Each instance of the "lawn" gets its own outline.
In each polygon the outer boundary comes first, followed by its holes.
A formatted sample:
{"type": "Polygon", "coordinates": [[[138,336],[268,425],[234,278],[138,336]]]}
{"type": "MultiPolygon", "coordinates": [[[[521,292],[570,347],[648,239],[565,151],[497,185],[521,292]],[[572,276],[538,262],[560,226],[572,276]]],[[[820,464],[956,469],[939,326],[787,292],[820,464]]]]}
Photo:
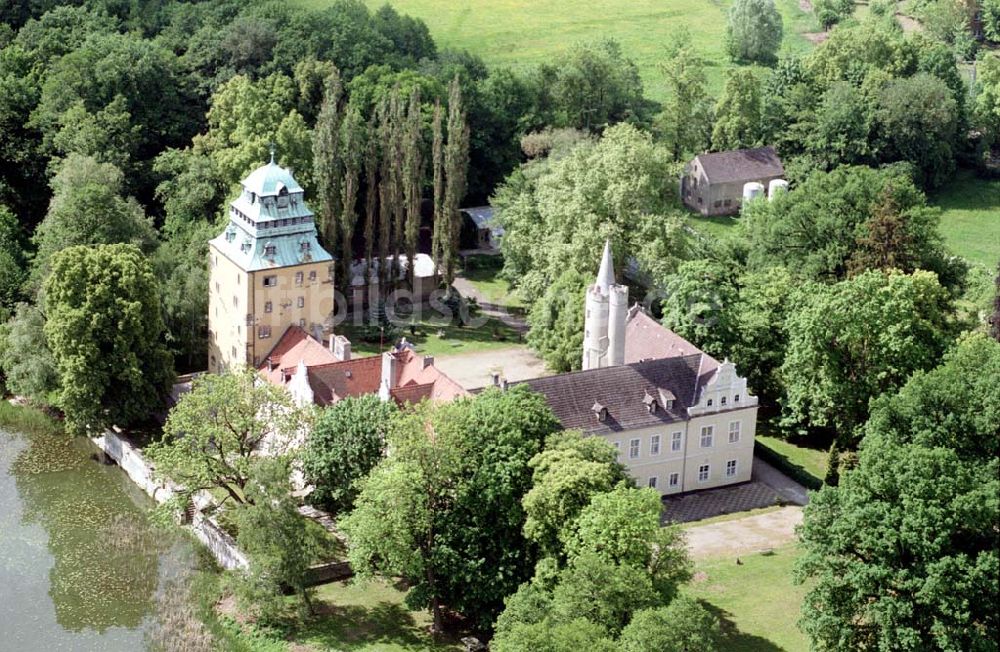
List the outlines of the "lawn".
{"type": "Polygon", "coordinates": [[[739,223],[739,219],[731,216],[704,216],[694,213],[688,213],[688,224],[696,231],[703,235],[715,238],[720,238],[735,230],[739,223]]]}
{"type": "Polygon", "coordinates": [[[464,258],[461,276],[472,285],[484,301],[514,310],[520,310],[524,308],[524,302],[514,294],[508,281],[500,277],[503,265],[503,257],[498,255],[474,255],[464,258]]]}
{"type": "Polygon", "coordinates": [[[247,652],[317,652],[327,650],[342,652],[455,652],[463,649],[458,640],[463,634],[452,634],[436,642],[429,634],[430,616],[426,610],[412,611],[402,603],[406,592],[386,583],[345,581],[318,586],[313,600],[318,615],[305,621],[296,618],[287,635],[277,631],[262,630],[240,625],[227,617],[214,629],[224,648],[243,650],[247,652]]]}
{"type": "MultiPolygon", "coordinates": [[[[397,333],[396,338],[404,337],[413,344],[416,352],[422,355],[440,356],[507,348],[520,341],[520,336],[516,329],[493,318],[478,317],[482,325],[458,326],[456,320],[446,320],[440,317],[429,317],[415,323],[412,331],[407,320],[397,333]]],[[[345,335],[351,341],[352,353],[360,355],[377,355],[382,350],[387,350],[394,342],[387,337],[380,347],[379,341],[363,341],[359,329],[347,323],[338,326],[336,333],[345,335]]]]}
{"type": "MultiPolygon", "coordinates": [[[[425,20],[438,46],[466,50],[481,56],[489,64],[520,68],[553,61],[553,57],[574,43],[608,37],[616,39],[622,46],[624,53],[638,64],[646,95],[655,100],[663,99],[665,91],[662,74],[658,67],[663,55],[665,40],[681,24],[689,29],[698,48],[709,63],[708,76],[712,92],[717,94],[723,84],[725,72],[731,65],[724,52],[725,15],[731,0],[608,0],[604,2],[581,2],[577,0],[390,0],[398,11],[425,20]]],[[[812,16],[802,11],[797,0],[776,0],[784,19],[785,35],[783,51],[804,51],[812,46],[802,33],[818,29],[812,16]]],[[[305,7],[321,8],[330,4],[332,0],[296,0],[305,7]]],[[[365,0],[373,10],[384,4],[386,0],[365,0]]]]}
{"type": "Polygon", "coordinates": [[[705,560],[696,563],[694,580],[684,591],[701,601],[723,622],[724,640],[721,648],[729,652],[795,652],[809,649],[807,638],[796,627],[806,587],[793,584],[791,577],[793,565],[800,553],[796,546],[787,546],[774,551],[741,557],[742,565],[737,565],[733,558],[705,560]]]}
{"type": "Polygon", "coordinates": [[[1000,260],[1000,180],[978,178],[971,171],[960,170],[951,183],[929,198],[931,203],[942,209],[940,228],[948,247],[955,253],[975,263],[981,264],[993,269],[1000,260]]]}
{"type": "Polygon", "coordinates": [[[777,455],[784,458],[789,465],[799,468],[821,482],[825,476],[828,457],[828,443],[824,446],[812,445],[808,442],[796,440],[795,438],[784,439],[765,435],[757,434],[756,442],[768,448],[777,455]]]}

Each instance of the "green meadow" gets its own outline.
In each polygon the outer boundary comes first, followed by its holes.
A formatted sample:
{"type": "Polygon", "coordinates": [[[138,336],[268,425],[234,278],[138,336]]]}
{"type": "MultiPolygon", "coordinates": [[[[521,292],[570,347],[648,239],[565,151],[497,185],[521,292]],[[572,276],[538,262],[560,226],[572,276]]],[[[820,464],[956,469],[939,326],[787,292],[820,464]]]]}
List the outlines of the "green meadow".
{"type": "MultiPolygon", "coordinates": [[[[618,40],[625,54],[638,64],[647,97],[658,100],[664,97],[663,76],[659,69],[667,37],[679,27],[686,26],[710,67],[708,72],[711,89],[717,93],[723,85],[726,70],[732,66],[724,52],[725,15],[731,0],[606,0],[602,2],[575,0],[391,0],[397,11],[425,20],[439,47],[467,50],[481,56],[489,64],[519,68],[547,62],[574,43],[608,37],[618,40]]],[[[818,29],[812,15],[801,10],[798,0],[775,0],[784,18],[785,35],[783,49],[787,51],[804,51],[812,46],[804,34],[818,29]]],[[[296,0],[304,6],[322,8],[333,0],[296,0]]],[[[373,10],[384,4],[386,0],[365,0],[373,10]]]]}

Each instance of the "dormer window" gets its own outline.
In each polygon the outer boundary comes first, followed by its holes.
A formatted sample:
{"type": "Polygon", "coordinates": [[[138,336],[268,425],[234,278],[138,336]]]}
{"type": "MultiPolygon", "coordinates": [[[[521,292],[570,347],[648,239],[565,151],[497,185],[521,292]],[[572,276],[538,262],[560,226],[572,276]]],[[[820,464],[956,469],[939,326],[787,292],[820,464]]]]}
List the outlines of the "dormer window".
{"type": "Polygon", "coordinates": [[[268,257],[274,257],[276,254],[276,246],[271,244],[267,244],[264,249],[264,255],[268,257]]]}
{"type": "Polygon", "coordinates": [[[643,402],[650,414],[656,413],[658,406],[657,400],[647,390],[644,394],[643,398],[643,402]]]}
{"type": "Polygon", "coordinates": [[[311,243],[308,241],[304,241],[300,243],[300,251],[305,252],[306,252],[310,251],[311,247],[311,243]]]}
{"type": "Polygon", "coordinates": [[[659,402],[664,410],[670,410],[674,408],[675,395],[668,389],[661,388],[659,391],[659,402]]]}
{"type": "Polygon", "coordinates": [[[600,403],[595,401],[591,409],[595,415],[598,421],[604,423],[607,419],[608,415],[608,411],[606,407],[600,403]]]}

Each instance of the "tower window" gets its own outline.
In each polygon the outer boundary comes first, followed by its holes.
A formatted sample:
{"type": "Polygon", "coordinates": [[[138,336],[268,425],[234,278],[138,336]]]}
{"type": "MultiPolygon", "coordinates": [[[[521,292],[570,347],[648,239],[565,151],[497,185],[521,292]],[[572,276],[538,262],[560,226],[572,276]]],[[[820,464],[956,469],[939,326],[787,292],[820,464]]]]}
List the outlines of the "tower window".
{"type": "Polygon", "coordinates": [[[258,326],[258,337],[262,339],[271,338],[271,326],[258,326]]]}
{"type": "Polygon", "coordinates": [[[295,283],[297,286],[301,286],[303,282],[304,278],[304,274],[300,271],[301,272],[296,272],[295,277],[295,283]]]}
{"type": "Polygon", "coordinates": [[[270,244],[265,246],[264,252],[265,256],[272,257],[276,255],[276,246],[270,244]]]}
{"type": "Polygon", "coordinates": [[[264,312],[267,313],[271,313],[273,310],[273,306],[271,301],[267,301],[264,305],[264,312]]]}
{"type": "Polygon", "coordinates": [[[271,275],[263,277],[263,283],[264,287],[277,287],[277,275],[271,275]]]}
{"type": "Polygon", "coordinates": [[[317,278],[317,274],[316,271],[311,271],[309,274],[309,281],[311,282],[315,282],[317,278]]]}
{"type": "Polygon", "coordinates": [[[304,252],[308,252],[311,248],[311,243],[307,241],[300,243],[300,250],[304,252]]]}
{"type": "Polygon", "coordinates": [[[304,297],[300,295],[297,299],[297,307],[302,309],[305,305],[304,297]]]}

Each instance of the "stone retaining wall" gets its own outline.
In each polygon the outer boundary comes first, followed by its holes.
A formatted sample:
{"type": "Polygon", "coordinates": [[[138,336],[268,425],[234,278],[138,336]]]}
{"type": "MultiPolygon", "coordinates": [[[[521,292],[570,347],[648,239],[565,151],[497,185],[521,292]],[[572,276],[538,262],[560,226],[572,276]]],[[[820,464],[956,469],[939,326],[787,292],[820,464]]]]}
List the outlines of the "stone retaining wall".
{"type": "MultiPolygon", "coordinates": [[[[159,504],[164,503],[174,495],[176,490],[170,483],[156,480],[152,467],[137,448],[113,430],[106,430],[103,436],[91,438],[94,444],[119,465],[132,481],[159,504]]],[[[196,509],[190,527],[194,534],[212,553],[220,565],[227,570],[248,567],[247,557],[240,551],[235,542],[216,522],[199,510],[208,504],[210,497],[203,492],[195,498],[196,509]]]]}

